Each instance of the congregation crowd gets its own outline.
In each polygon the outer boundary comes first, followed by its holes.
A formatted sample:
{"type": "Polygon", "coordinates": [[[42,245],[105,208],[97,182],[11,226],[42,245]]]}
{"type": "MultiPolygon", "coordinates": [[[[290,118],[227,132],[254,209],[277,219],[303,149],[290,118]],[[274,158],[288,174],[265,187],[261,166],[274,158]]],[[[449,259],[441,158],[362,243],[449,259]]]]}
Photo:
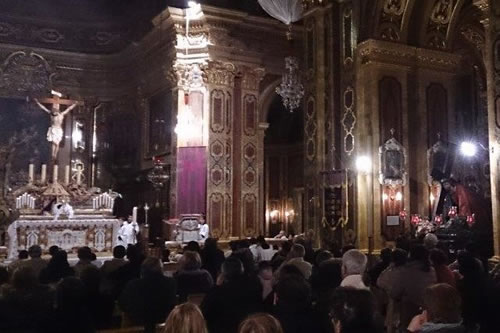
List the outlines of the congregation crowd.
{"type": "Polygon", "coordinates": [[[208,238],[201,248],[197,242],[188,243],[178,257],[177,270],[168,275],[160,258],[145,255],[140,244],[114,247],[112,259],[97,267],[96,258],[89,247],[78,249],[78,262],[71,267],[66,252],[56,247],[50,248],[50,260],[43,259],[41,248],[35,245],[19,253],[19,259],[0,269],[0,332],[91,332],[128,327],[143,327],[145,332],[188,333],[279,333],[447,332],[500,332],[500,265],[489,271],[488,262],[478,255],[473,243],[452,257],[435,241],[411,240],[399,241],[394,249],[383,249],[378,258],[368,256],[353,247],[314,249],[312,240],[306,234],[284,242],[276,249],[263,238],[233,241],[227,254],[220,250],[216,239],[208,238]]]}

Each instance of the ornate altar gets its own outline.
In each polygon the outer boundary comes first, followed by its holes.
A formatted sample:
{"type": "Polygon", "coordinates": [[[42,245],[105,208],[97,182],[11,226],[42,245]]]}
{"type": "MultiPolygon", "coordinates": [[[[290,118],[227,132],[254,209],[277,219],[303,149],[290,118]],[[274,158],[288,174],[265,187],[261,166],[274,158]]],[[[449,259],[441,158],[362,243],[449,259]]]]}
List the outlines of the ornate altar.
{"type": "Polygon", "coordinates": [[[39,245],[43,252],[47,252],[51,245],[56,245],[69,253],[75,253],[79,247],[88,246],[97,254],[102,253],[111,253],[117,239],[118,231],[121,225],[120,221],[114,218],[101,215],[78,215],[70,219],[54,221],[52,217],[29,215],[22,215],[19,219],[12,223],[7,229],[8,237],[8,258],[11,259],[15,258],[20,250],[26,250],[33,245],[39,245]]]}
{"type": "Polygon", "coordinates": [[[181,215],[179,219],[172,219],[167,222],[171,230],[170,235],[170,239],[174,240],[178,242],[200,241],[199,231],[200,227],[200,222],[204,217],[200,214],[185,214],[181,215]]]}

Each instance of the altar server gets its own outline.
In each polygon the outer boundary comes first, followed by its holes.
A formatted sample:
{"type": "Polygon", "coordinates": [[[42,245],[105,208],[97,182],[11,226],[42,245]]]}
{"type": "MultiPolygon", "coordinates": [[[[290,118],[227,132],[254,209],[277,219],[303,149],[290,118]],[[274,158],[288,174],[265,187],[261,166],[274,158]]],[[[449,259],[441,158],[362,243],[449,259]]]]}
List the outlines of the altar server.
{"type": "Polygon", "coordinates": [[[116,245],[121,245],[125,247],[126,247],[130,244],[136,244],[137,242],[137,235],[139,232],[139,226],[137,222],[136,221],[132,221],[132,217],[130,215],[128,221],[124,221],[118,233],[118,244],[116,245]]]}

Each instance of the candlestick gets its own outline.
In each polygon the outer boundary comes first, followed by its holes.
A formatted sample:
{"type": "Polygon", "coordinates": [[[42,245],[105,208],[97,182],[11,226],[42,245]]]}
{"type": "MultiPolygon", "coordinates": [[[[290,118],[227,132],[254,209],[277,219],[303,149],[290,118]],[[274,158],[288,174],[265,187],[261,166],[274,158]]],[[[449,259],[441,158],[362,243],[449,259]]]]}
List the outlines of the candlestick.
{"type": "Polygon", "coordinates": [[[57,183],[58,181],[58,165],[54,165],[53,168],[53,183],[57,183]]]}
{"type": "Polygon", "coordinates": [[[64,181],[65,185],[69,185],[70,181],[70,167],[71,166],[67,165],[65,167],[65,176],[64,181]]]}
{"type": "Polygon", "coordinates": [[[34,181],[34,164],[29,164],[29,173],[28,171],[29,179],[29,184],[32,184],[34,181]]]}
{"type": "Polygon", "coordinates": [[[43,164],[41,168],[41,182],[43,185],[46,181],[46,175],[47,169],[45,164],[43,164]]]}

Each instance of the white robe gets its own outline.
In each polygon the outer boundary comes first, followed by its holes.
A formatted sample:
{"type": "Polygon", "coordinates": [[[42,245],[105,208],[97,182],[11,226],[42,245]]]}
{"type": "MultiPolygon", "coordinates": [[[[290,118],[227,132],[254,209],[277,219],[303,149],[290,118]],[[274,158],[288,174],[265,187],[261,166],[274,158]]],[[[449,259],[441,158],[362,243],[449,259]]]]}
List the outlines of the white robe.
{"type": "Polygon", "coordinates": [[[137,242],[137,238],[136,236],[139,231],[139,225],[135,222],[128,223],[127,221],[124,221],[122,226],[118,232],[118,236],[117,245],[121,245],[126,247],[130,244],[136,244],[137,242]]]}
{"type": "Polygon", "coordinates": [[[202,224],[199,231],[200,240],[205,240],[209,235],[209,228],[208,224],[202,224]]]}

